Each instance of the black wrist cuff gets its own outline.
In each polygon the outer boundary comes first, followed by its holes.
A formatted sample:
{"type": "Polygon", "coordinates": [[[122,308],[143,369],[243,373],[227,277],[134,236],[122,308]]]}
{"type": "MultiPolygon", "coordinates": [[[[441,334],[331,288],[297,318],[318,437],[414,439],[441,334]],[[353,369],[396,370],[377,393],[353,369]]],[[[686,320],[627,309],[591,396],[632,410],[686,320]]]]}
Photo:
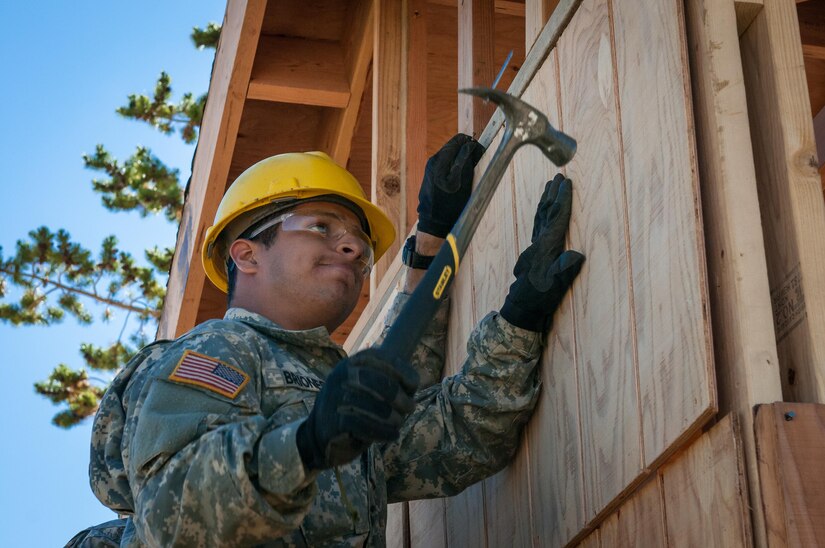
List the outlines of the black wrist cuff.
{"type": "Polygon", "coordinates": [[[435,256],[427,256],[418,254],[415,250],[416,242],[416,238],[414,234],[408,238],[402,251],[402,263],[407,266],[414,269],[428,269],[435,256]]]}
{"type": "Polygon", "coordinates": [[[526,312],[508,298],[507,297],[500,311],[500,315],[511,324],[521,328],[540,333],[546,331],[549,326],[548,318],[545,314],[533,312],[526,312]]]}

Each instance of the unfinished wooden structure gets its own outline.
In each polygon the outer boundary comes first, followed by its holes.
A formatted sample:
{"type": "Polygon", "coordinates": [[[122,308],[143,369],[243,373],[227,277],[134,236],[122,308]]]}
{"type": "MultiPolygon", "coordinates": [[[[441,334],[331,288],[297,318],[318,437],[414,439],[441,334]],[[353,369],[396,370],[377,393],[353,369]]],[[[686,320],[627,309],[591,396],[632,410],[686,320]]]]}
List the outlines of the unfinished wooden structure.
{"type": "MultiPolygon", "coordinates": [[[[324,150],[355,174],[404,235],[414,228],[417,191],[427,157],[458,130],[476,135],[489,149],[476,172],[479,177],[500,135],[502,118],[487,105],[455,93],[459,87],[490,84],[510,50],[514,56],[499,85],[544,111],[553,124],[579,140],[578,154],[562,171],[574,181],[575,197],[569,244],[588,255],[584,270],[556,317],[542,359],[542,397],[510,467],[456,497],[390,506],[389,546],[807,546],[825,542],[825,206],[822,195],[825,122],[825,1],[775,0],[229,0],[158,336],[172,337],[224,311],[223,295],[208,283],[198,261],[200,245],[226,186],[246,167],[267,156],[292,150],[324,150]]],[[[559,170],[534,149],[518,152],[478,231],[453,288],[447,375],[460,369],[466,338],[477,320],[502,303],[518,252],[528,246],[535,206],[544,184],[559,170]]],[[[379,264],[356,312],[335,336],[352,352],[374,341],[401,277],[399,243],[379,264]]]]}

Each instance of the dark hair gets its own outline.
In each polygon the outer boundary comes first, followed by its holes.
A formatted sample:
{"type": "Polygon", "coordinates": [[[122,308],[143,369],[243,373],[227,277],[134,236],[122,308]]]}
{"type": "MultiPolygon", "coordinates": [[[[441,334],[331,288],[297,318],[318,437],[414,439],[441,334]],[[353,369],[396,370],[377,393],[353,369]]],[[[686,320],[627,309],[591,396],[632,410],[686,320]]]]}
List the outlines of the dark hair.
{"type": "MultiPolygon", "coordinates": [[[[237,270],[234,262],[230,255],[227,261],[227,306],[231,307],[236,281],[236,274],[237,270]]],[[[250,240],[260,242],[267,250],[274,242],[277,234],[277,230],[280,225],[276,224],[266,229],[258,235],[250,240]]]]}

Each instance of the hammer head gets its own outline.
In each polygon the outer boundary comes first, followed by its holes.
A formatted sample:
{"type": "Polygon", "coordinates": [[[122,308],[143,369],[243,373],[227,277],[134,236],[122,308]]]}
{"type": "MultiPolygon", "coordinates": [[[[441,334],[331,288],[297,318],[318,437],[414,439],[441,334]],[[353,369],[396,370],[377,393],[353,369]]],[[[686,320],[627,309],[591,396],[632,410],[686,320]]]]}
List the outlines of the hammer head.
{"type": "Polygon", "coordinates": [[[458,90],[462,93],[473,95],[495,102],[503,111],[508,131],[512,131],[512,138],[517,146],[528,143],[539,147],[545,155],[557,166],[562,166],[571,160],[575,153],[577,145],[574,139],[552,127],[545,115],[527,103],[513,96],[494,89],[477,87],[458,90]]]}

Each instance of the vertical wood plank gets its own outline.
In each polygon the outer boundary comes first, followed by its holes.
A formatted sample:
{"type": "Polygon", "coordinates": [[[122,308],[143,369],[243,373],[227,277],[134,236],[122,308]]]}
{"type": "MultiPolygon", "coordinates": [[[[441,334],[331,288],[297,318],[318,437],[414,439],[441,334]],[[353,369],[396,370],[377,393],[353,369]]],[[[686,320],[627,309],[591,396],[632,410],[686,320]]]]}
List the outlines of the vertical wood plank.
{"type": "Polygon", "coordinates": [[[693,442],[686,451],[662,468],[660,472],[665,505],[667,538],[676,546],[752,546],[751,525],[748,512],[747,485],[744,478],[744,468],[738,424],[735,415],[731,414],[724,418],[707,432],[693,442]]]}
{"type": "Polygon", "coordinates": [[[772,546],[822,546],[825,542],[825,457],[825,405],[784,403],[764,404],[757,408],[755,423],[759,460],[759,476],[763,494],[764,512],[766,517],[768,544],[772,546]]]}
{"type": "Polygon", "coordinates": [[[409,506],[410,544],[411,548],[446,548],[445,519],[444,499],[432,499],[434,500],[410,501],[409,506]]]}
{"type": "Polygon", "coordinates": [[[215,56],[214,70],[209,85],[209,103],[205,108],[202,127],[193,163],[191,180],[177,237],[164,306],[158,328],[157,338],[174,338],[194,327],[199,303],[206,279],[200,260],[200,252],[206,228],[211,225],[217,208],[225,190],[249,80],[266,4],[264,0],[234,0],[228,2],[221,36],[215,56]]]}
{"type": "Polygon", "coordinates": [[[517,453],[512,462],[503,470],[492,477],[485,480],[485,506],[487,514],[486,523],[487,537],[489,546],[503,546],[526,547],[532,545],[531,523],[533,516],[530,493],[532,484],[530,475],[528,438],[523,437],[517,453]]]}
{"type": "Polygon", "coordinates": [[[629,269],[627,253],[626,206],[619,168],[621,161],[607,2],[584,0],[558,43],[559,81],[566,83],[561,92],[561,113],[565,130],[579,141],[578,152],[566,169],[574,184],[573,209],[569,247],[583,251],[588,256],[577,283],[573,300],[581,409],[581,422],[585,479],[586,519],[591,519],[622,491],[641,471],[641,434],[638,403],[632,310],[629,300],[629,269]]]}
{"type": "Polygon", "coordinates": [[[375,289],[402,245],[400,236],[406,232],[406,195],[404,182],[405,160],[403,141],[405,133],[406,101],[406,2],[395,0],[375,0],[375,36],[373,70],[373,100],[372,201],[384,211],[392,221],[399,236],[382,259],[376,263],[371,278],[371,292],[375,289]]]}
{"type": "MultiPolygon", "coordinates": [[[[495,0],[464,0],[458,3],[458,19],[459,23],[458,36],[458,75],[459,89],[467,87],[482,86],[490,87],[496,74],[494,64],[495,8],[495,0]]],[[[495,105],[491,103],[485,104],[481,99],[460,93],[458,100],[459,118],[459,131],[478,138],[495,110],[495,105]]]]}
{"type": "Polygon", "coordinates": [[[765,244],[784,397],[786,401],[825,403],[825,260],[825,247],[821,236],[825,233],[825,204],[822,199],[812,124],[812,116],[801,49],[797,15],[794,0],[775,0],[766,3],[740,39],[750,119],[760,207],[764,229],[765,244]]]}
{"type": "MultiPolygon", "coordinates": [[[[665,519],[658,479],[654,478],[635,491],[632,497],[602,523],[600,527],[600,540],[603,546],[618,547],[646,546],[661,547],[669,545],[665,536],[664,523],[665,519]]],[[[677,539],[674,545],[682,545],[677,539]]]]}
{"type": "Polygon", "coordinates": [[[683,47],[685,38],[680,1],[645,2],[624,0],[612,2],[619,107],[621,124],[622,160],[629,209],[627,217],[635,324],[645,466],[650,466],[681,438],[687,439],[714,413],[716,408],[707,292],[706,269],[690,99],[689,68],[683,47]]]}
{"type": "Polygon", "coordinates": [[[485,532],[484,482],[478,482],[456,496],[446,499],[447,537],[447,545],[451,548],[484,548],[488,546],[485,532]]]}
{"type": "Polygon", "coordinates": [[[525,51],[529,51],[535,42],[554,9],[558,6],[560,0],[525,0],[525,15],[524,19],[525,25],[525,51]]]}
{"type": "MultiPolygon", "coordinates": [[[[542,393],[537,408],[526,429],[529,446],[531,485],[531,504],[533,509],[532,530],[535,544],[539,546],[562,546],[585,525],[581,443],[579,424],[578,394],[571,295],[562,304],[554,319],[541,360],[542,393]]],[[[530,245],[535,211],[546,183],[554,177],[558,170],[537,147],[523,147],[514,158],[514,200],[516,211],[516,233],[517,249],[520,253],[530,245]]],[[[523,95],[524,100],[546,114],[551,124],[560,129],[559,104],[559,91],[557,52],[552,51],[523,95]]]]}
{"type": "Polygon", "coordinates": [[[405,528],[408,524],[407,507],[407,503],[396,503],[388,505],[387,510],[386,543],[387,548],[408,548],[406,540],[407,536],[405,528]]]}
{"type": "Polygon", "coordinates": [[[409,232],[417,221],[418,194],[427,160],[428,112],[428,96],[427,57],[428,45],[427,0],[408,0],[408,12],[409,38],[407,48],[407,98],[406,149],[406,223],[405,232],[409,232]]]}
{"type": "Polygon", "coordinates": [[[694,0],[685,4],[693,94],[708,269],[712,276],[709,285],[720,412],[736,412],[742,430],[756,545],[765,545],[765,531],[753,428],[753,406],[782,399],[782,394],[769,290],[767,268],[758,199],[745,87],[737,27],[737,15],[731,3],[712,0],[694,0]]]}

